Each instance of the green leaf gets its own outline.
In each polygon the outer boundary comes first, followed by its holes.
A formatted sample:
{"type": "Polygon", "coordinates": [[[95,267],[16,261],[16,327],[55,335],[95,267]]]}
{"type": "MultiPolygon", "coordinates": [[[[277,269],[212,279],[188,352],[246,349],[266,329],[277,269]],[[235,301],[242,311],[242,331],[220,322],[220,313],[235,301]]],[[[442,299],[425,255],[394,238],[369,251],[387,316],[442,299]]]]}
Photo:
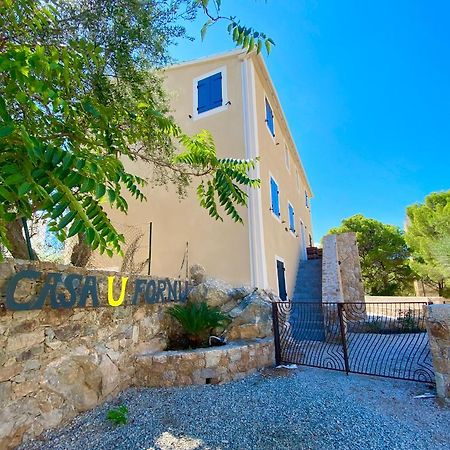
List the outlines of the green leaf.
{"type": "Polygon", "coordinates": [[[14,130],[14,126],[13,125],[10,125],[6,126],[0,127],[0,138],[3,137],[5,137],[11,134],[14,130]]]}
{"type": "Polygon", "coordinates": [[[19,196],[22,196],[29,192],[33,185],[33,183],[29,182],[24,182],[19,186],[18,191],[19,196]]]}
{"type": "Polygon", "coordinates": [[[106,191],[106,186],[103,184],[98,184],[96,187],[96,197],[99,198],[103,197],[105,195],[106,191]]]}
{"type": "Polygon", "coordinates": [[[60,230],[66,227],[75,217],[77,213],[76,211],[70,211],[62,218],[58,224],[58,229],[60,230]]]}

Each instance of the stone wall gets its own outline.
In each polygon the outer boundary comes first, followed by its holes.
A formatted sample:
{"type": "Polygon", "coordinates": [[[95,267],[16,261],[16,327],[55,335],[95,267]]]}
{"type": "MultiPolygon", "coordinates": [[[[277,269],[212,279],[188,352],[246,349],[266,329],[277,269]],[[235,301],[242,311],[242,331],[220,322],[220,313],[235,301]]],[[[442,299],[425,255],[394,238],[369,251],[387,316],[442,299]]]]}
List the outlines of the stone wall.
{"type": "Polygon", "coordinates": [[[337,251],[337,234],[332,235],[328,235],[323,238],[322,269],[322,301],[328,303],[336,303],[343,302],[343,292],[339,267],[339,263],[337,251]]]}
{"type": "Polygon", "coordinates": [[[358,249],[355,233],[342,233],[325,236],[323,240],[322,281],[322,297],[324,302],[348,302],[355,303],[364,302],[364,293],[358,249]]]}
{"type": "MultiPolygon", "coordinates": [[[[136,353],[162,350],[166,347],[170,322],[165,312],[167,304],[129,306],[74,309],[49,309],[22,311],[9,311],[4,308],[0,309],[0,449],[13,448],[23,439],[39,435],[43,430],[53,427],[83,411],[88,410],[131,384],[134,374],[133,360],[136,353]]],[[[98,276],[99,298],[106,298],[106,276],[112,273],[97,271],[87,271],[83,269],[46,263],[33,263],[22,261],[0,263],[0,301],[4,299],[6,281],[17,272],[29,268],[42,271],[42,278],[19,287],[16,296],[20,302],[21,297],[33,298],[37,295],[48,272],[59,271],[66,273],[87,273],[98,276]]],[[[136,278],[130,277],[128,286],[131,290],[136,278]]]]}
{"type": "Polygon", "coordinates": [[[445,402],[450,404],[450,304],[437,304],[428,306],[427,328],[432,355],[435,374],[437,396],[445,402]]]}
{"type": "MultiPolygon", "coordinates": [[[[90,409],[129,386],[162,385],[172,378],[176,366],[170,365],[174,359],[166,349],[170,336],[177,333],[177,325],[166,313],[166,309],[174,303],[167,302],[168,292],[164,292],[162,303],[148,304],[144,295],[140,295],[136,305],[129,305],[139,282],[154,280],[150,277],[128,275],[125,304],[115,307],[107,306],[107,276],[116,275],[115,297],[121,292],[120,274],[105,271],[89,270],[49,263],[11,260],[0,265],[0,450],[14,448],[23,440],[37,436],[45,430],[62,424],[81,412],[90,409]],[[98,296],[103,306],[82,308],[54,309],[47,306],[42,309],[23,311],[13,311],[5,308],[5,291],[8,280],[17,273],[30,268],[42,272],[38,279],[21,281],[16,290],[15,300],[19,303],[35,299],[52,272],[61,273],[62,279],[73,273],[97,277],[98,296]],[[145,361],[146,368],[154,365],[152,382],[148,384],[143,367],[145,361]],[[167,355],[168,368],[162,363],[167,355]]],[[[262,299],[251,288],[233,288],[228,286],[225,291],[221,290],[221,300],[233,318],[228,334],[229,339],[262,338],[271,335],[270,300],[262,299]]],[[[211,359],[215,359],[216,350],[200,350],[193,359],[202,373],[195,372],[192,366],[182,365],[182,373],[174,378],[177,385],[191,368],[190,381],[197,382],[203,377],[222,381],[233,379],[258,367],[267,365],[271,351],[269,342],[238,349],[224,347],[225,357],[220,359],[220,367],[212,378],[207,376],[211,359]],[[243,363],[236,363],[236,354],[242,355],[243,363]]],[[[209,280],[192,291],[192,301],[211,300],[214,286],[223,287],[220,282],[209,280]]],[[[64,294],[64,286],[59,286],[56,292],[64,294]]]]}
{"type": "Polygon", "coordinates": [[[164,387],[200,384],[216,384],[239,379],[261,368],[274,366],[274,343],[273,338],[266,338],[240,342],[234,342],[221,347],[198,349],[189,352],[183,351],[170,351],[139,355],[136,359],[135,385],[150,387],[164,387]]]}

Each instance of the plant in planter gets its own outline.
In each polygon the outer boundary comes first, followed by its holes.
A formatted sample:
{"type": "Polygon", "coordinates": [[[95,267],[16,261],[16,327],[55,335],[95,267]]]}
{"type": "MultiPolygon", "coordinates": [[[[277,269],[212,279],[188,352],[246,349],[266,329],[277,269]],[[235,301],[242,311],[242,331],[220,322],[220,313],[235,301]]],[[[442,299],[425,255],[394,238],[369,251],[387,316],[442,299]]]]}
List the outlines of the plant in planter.
{"type": "Polygon", "coordinates": [[[220,328],[224,329],[232,320],[227,315],[221,312],[219,308],[208,306],[206,302],[199,303],[201,304],[188,303],[184,305],[178,305],[174,306],[167,311],[169,315],[177,320],[181,325],[185,333],[191,347],[198,347],[207,346],[209,337],[213,329],[220,328]]]}

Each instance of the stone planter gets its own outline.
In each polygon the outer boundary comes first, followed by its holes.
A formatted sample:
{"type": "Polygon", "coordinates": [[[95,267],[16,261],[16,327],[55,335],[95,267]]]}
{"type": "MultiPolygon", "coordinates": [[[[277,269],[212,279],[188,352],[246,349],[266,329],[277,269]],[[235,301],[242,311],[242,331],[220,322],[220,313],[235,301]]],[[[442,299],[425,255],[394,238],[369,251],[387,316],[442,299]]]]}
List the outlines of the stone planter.
{"type": "Polygon", "coordinates": [[[239,379],[262,368],[274,365],[274,355],[273,338],[264,338],[245,341],[236,341],[221,347],[216,347],[177,351],[162,351],[154,353],[144,353],[136,356],[135,365],[135,377],[133,385],[144,387],[164,387],[207,384],[216,384],[239,379]]]}

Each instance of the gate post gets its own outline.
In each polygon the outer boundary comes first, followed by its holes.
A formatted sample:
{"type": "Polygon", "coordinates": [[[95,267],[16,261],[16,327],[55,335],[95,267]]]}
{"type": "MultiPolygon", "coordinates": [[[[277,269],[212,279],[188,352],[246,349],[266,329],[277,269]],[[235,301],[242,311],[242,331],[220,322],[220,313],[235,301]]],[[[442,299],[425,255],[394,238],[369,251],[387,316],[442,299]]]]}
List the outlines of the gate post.
{"type": "Polygon", "coordinates": [[[272,302],[272,309],[273,329],[274,339],[275,359],[275,363],[278,367],[281,363],[281,358],[280,339],[279,330],[278,311],[278,307],[276,302],[272,302]]]}
{"type": "Polygon", "coordinates": [[[348,353],[347,338],[346,333],[347,335],[347,332],[344,319],[344,304],[342,303],[337,303],[337,307],[340,326],[341,337],[343,350],[345,370],[347,375],[348,375],[350,371],[348,353]]]}

